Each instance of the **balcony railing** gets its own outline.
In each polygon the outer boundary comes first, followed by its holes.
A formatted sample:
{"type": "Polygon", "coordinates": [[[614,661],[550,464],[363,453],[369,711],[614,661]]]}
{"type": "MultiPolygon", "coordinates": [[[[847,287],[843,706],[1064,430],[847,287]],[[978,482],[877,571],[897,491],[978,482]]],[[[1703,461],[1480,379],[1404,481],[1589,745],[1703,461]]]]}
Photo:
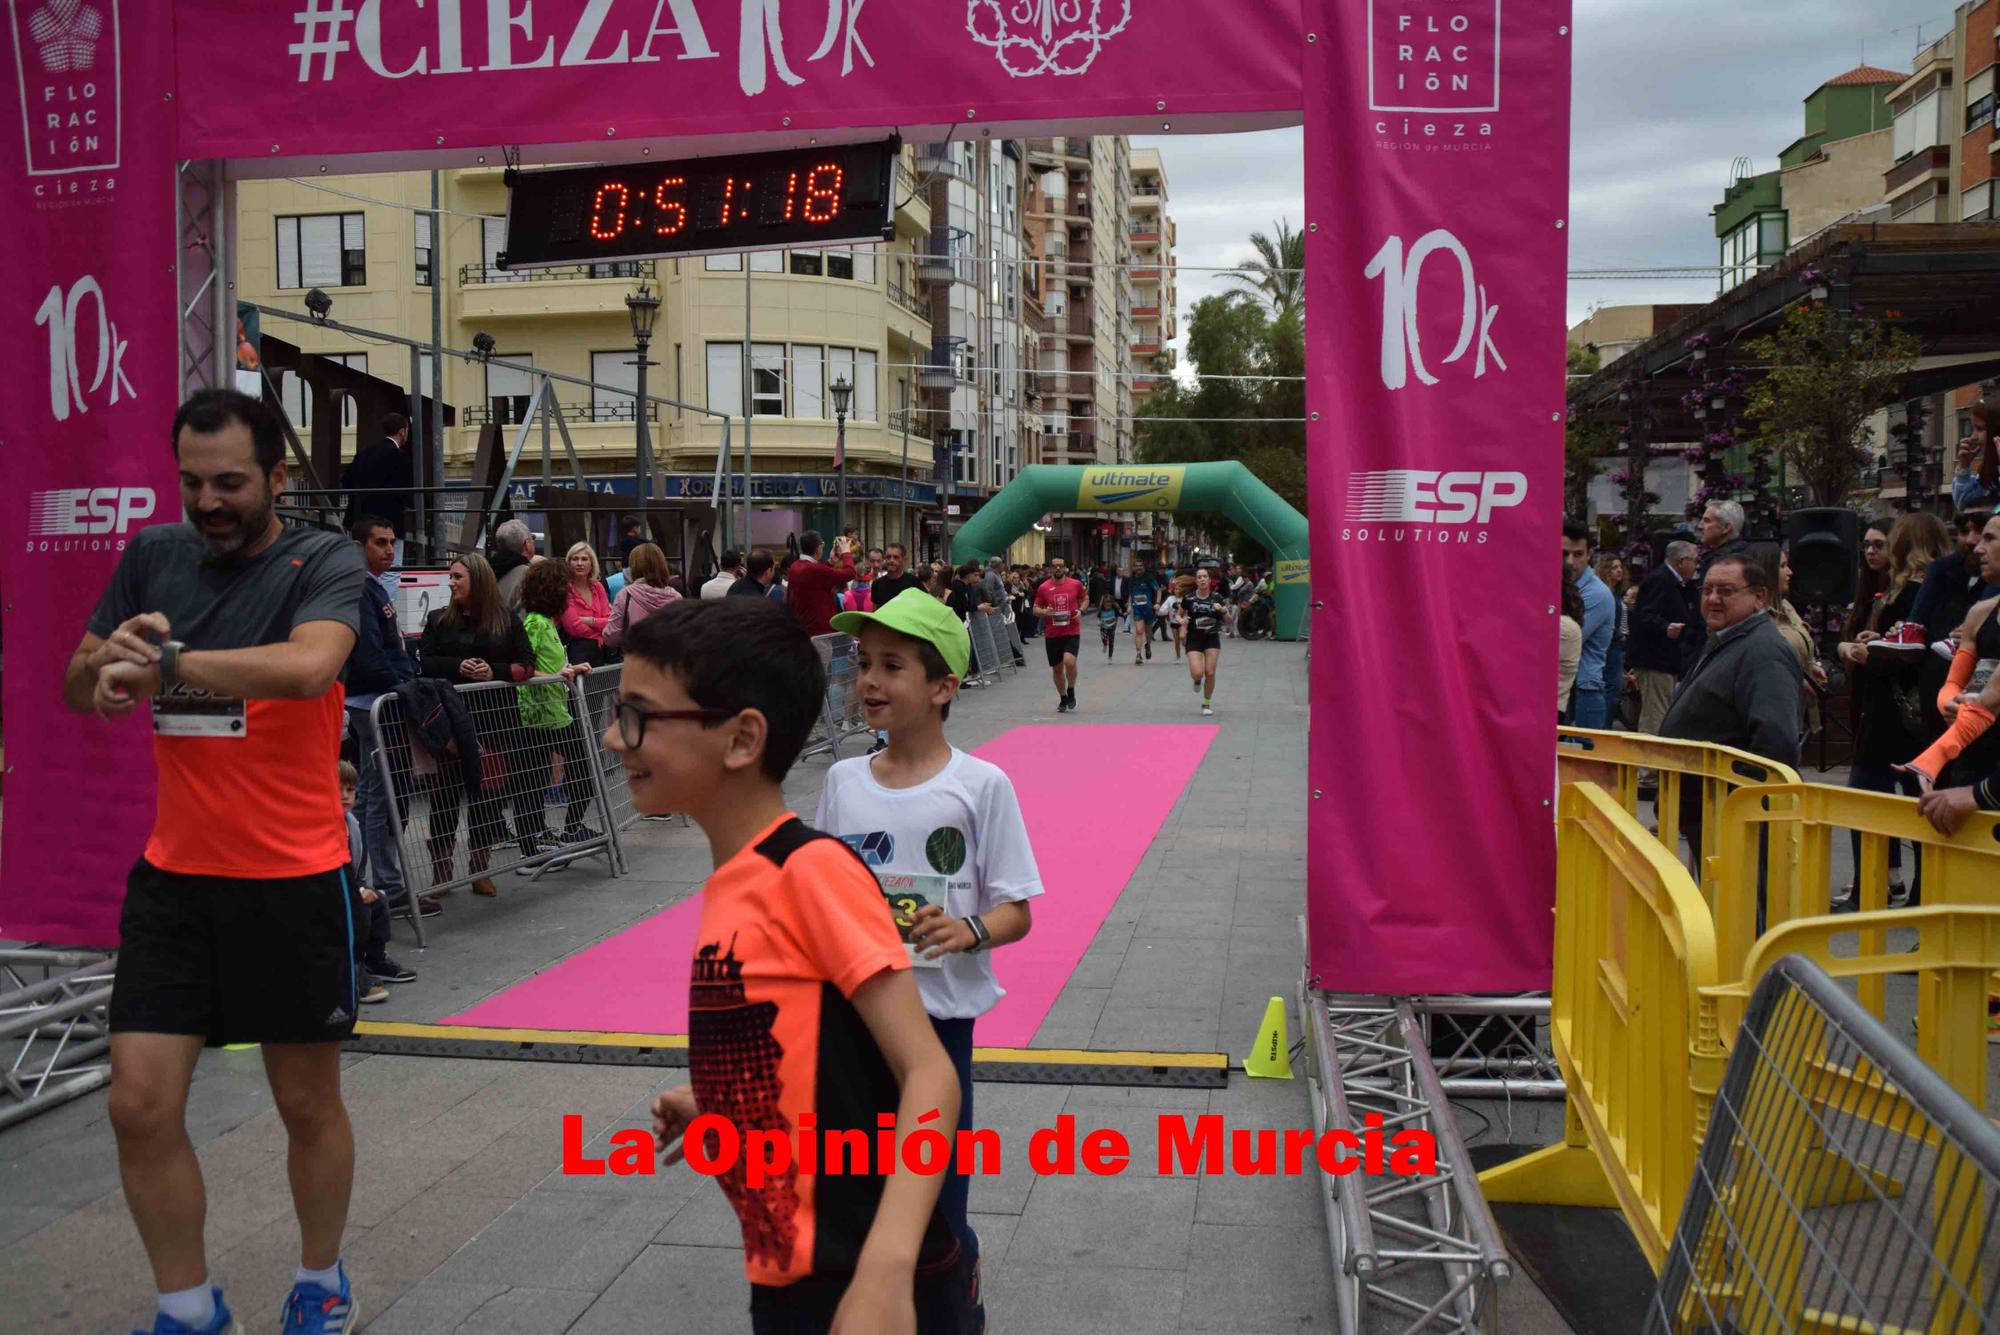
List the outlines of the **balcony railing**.
{"type": "Polygon", "coordinates": [[[553,266],[524,269],[504,269],[482,264],[468,264],[460,266],[459,281],[463,285],[614,279],[655,278],[655,264],[649,260],[623,262],[553,266]]]}
{"type": "MultiPolygon", "coordinates": [[[[490,422],[515,426],[526,419],[533,401],[533,395],[495,396],[490,405],[474,404],[460,410],[458,421],[463,425],[484,425],[490,422]]],[[[583,402],[560,402],[561,414],[570,423],[601,423],[632,422],[636,420],[636,400],[593,401],[583,402]]],[[[660,416],[658,404],[648,404],[647,420],[657,422],[660,416]]]]}
{"type": "Polygon", "coordinates": [[[891,300],[897,305],[910,313],[928,321],[931,315],[930,305],[927,299],[906,287],[892,276],[887,285],[891,300]]]}

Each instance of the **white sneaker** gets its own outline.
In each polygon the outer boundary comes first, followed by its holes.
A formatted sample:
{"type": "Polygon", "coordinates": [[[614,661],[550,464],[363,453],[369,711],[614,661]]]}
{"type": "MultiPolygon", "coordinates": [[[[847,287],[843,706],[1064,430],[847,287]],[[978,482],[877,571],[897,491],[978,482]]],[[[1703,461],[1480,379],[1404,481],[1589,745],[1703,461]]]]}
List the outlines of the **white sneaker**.
{"type": "Polygon", "coordinates": [[[1214,712],[1212,707],[1205,703],[1202,707],[1201,712],[1203,716],[1212,716],[1214,712]]]}

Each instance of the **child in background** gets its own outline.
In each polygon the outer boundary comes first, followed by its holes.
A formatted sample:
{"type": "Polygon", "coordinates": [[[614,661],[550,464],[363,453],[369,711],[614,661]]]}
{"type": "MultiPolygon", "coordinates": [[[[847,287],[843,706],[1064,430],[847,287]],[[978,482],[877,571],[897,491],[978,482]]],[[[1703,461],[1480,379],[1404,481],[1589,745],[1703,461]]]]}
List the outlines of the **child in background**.
{"type": "MultiPolygon", "coordinates": [[[[1033,925],[1028,901],[1044,891],[1017,795],[1004,771],[949,745],[943,727],[971,654],[968,632],[958,617],[917,591],[905,591],[874,614],[839,614],[832,626],[858,638],[858,685],[870,727],[887,728],[890,743],[882,754],[839,762],[826,773],[815,825],[845,840],[875,869],[893,906],[911,909],[902,921],[926,1011],[957,1072],[960,1098],[959,1129],[973,1128],[971,1066],[975,1021],[1003,998],[988,952],[1024,937],[1033,925]]],[[[969,1179],[957,1171],[945,1178],[940,1204],[959,1239],[970,1300],[979,1304],[979,1241],[968,1219],[969,1179]]],[[[1107,597],[1106,606],[1115,630],[1117,609],[1107,597]]],[[[982,1308],[973,1329],[984,1329],[982,1308]]]]}
{"type": "MultiPolygon", "coordinates": [[[[961,1097],[953,1066],[928,1022],[910,963],[874,876],[850,848],[808,827],[788,809],[781,786],[818,717],[825,679],[813,644],[790,611],[759,599],[681,600],[642,622],[627,635],[617,708],[603,741],[623,764],[638,812],[687,812],[708,838],[715,869],[704,884],[690,986],[688,1060],[692,1084],[664,1091],[653,1100],[654,1133],[662,1144],[677,1140],[703,1112],[729,1119],[742,1131],[803,1125],[875,1128],[882,1114],[894,1117],[893,1143],[901,1146],[927,1119],[955,1126],[961,1097]]],[[[740,1155],[718,1180],[740,1223],[756,1331],[966,1333],[970,1314],[957,1246],[938,1202],[940,1175],[881,1170],[871,1154],[867,1171],[828,1176],[792,1163],[753,1187],[740,1155]]],[[[676,1143],[662,1157],[684,1157],[676,1143]]]]}
{"type": "Polygon", "coordinates": [[[1098,609],[1098,617],[1101,637],[1106,651],[1107,661],[1113,656],[1119,624],[1119,613],[1115,602],[1110,594],[1106,592],[1101,598],[1098,609]]]}
{"type": "Polygon", "coordinates": [[[365,944],[362,958],[356,965],[356,997],[362,1004],[375,1004],[387,1001],[385,982],[403,983],[415,981],[417,975],[394,961],[385,953],[390,934],[390,914],[385,900],[377,890],[361,886],[360,869],[363,863],[363,843],[360,825],[354,814],[358,788],[359,773],[353,764],[343,759],[337,766],[351,859],[345,871],[355,923],[355,936],[365,944]]]}

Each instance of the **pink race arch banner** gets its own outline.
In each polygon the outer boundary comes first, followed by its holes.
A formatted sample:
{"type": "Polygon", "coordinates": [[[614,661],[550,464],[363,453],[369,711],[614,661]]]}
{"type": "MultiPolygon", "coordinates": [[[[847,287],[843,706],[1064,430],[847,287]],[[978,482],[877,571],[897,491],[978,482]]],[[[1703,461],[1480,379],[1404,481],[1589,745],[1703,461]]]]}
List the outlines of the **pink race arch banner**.
{"type": "Polygon", "coordinates": [[[1435,0],[455,0],[3,0],[8,24],[6,111],[22,133],[0,126],[0,219],[18,251],[0,278],[0,314],[20,373],[0,382],[7,812],[0,858],[0,937],[112,946],[125,874],[150,821],[150,767],[142,726],[110,727],[60,710],[61,669],[125,537],[139,524],[179,518],[167,429],[180,386],[176,267],[175,161],[223,159],[236,177],[501,163],[508,148],[527,161],[628,160],[900,132],[911,138],[1238,130],[1306,122],[1314,633],[1309,896],[1312,964],[1326,985],[1356,990],[1513,989],[1547,984],[1551,885],[1548,591],[1527,572],[1554,541],[1562,383],[1562,219],[1567,181],[1568,8],[1560,1],[1435,0]]]}

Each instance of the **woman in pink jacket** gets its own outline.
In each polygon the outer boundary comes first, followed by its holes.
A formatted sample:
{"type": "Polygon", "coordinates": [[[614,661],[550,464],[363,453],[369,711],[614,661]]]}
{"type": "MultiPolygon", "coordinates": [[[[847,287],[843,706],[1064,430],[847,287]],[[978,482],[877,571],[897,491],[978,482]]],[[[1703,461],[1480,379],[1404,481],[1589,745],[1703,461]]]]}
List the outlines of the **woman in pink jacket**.
{"type": "Polygon", "coordinates": [[[568,602],[558,625],[567,639],[570,661],[596,664],[601,661],[604,637],[611,609],[601,578],[598,557],[587,542],[578,542],[567,551],[566,558],[570,579],[568,602]]]}
{"type": "Polygon", "coordinates": [[[635,548],[628,563],[628,581],[613,602],[603,640],[607,647],[617,648],[631,627],[684,595],[671,586],[669,567],[663,552],[656,544],[646,543],[635,548]]]}

